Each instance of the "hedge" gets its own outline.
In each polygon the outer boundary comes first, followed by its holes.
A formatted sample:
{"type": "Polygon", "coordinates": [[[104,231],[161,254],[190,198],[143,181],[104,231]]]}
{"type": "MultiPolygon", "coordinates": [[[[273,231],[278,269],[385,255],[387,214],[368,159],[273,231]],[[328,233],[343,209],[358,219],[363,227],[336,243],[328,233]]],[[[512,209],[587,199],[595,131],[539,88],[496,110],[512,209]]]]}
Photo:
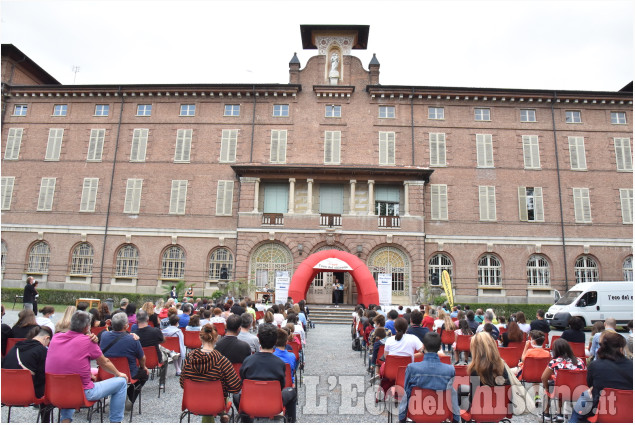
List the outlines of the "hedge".
{"type": "Polygon", "coordinates": [[[546,312],[552,304],[491,304],[467,303],[460,305],[463,307],[468,304],[471,310],[476,311],[479,307],[484,311],[489,308],[493,309],[496,316],[504,316],[508,319],[511,314],[521,311],[525,314],[526,319],[528,323],[535,319],[537,310],[541,309],[546,312]]]}
{"type": "MultiPolygon", "coordinates": [[[[148,301],[156,302],[157,299],[162,298],[162,295],[151,294],[129,293],[104,292],[92,291],[81,291],[50,289],[38,289],[39,296],[38,305],[42,306],[50,304],[63,305],[75,305],[76,300],[80,298],[92,298],[104,301],[108,298],[112,298],[115,307],[119,305],[119,301],[123,298],[127,298],[130,303],[134,303],[139,307],[144,303],[148,301]]],[[[3,302],[13,304],[16,295],[23,295],[23,288],[2,288],[1,298],[3,302]]]]}

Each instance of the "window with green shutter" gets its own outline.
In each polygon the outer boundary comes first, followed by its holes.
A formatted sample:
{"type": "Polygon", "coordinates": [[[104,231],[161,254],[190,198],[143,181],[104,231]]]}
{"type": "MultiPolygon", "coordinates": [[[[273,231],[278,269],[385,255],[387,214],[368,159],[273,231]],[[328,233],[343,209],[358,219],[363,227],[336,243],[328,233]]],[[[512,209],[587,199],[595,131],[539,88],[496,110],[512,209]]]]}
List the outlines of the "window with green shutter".
{"type": "Polygon", "coordinates": [[[343,214],[343,187],[339,185],[320,185],[320,213],[325,214],[343,214]]]}
{"type": "Polygon", "coordinates": [[[269,183],[264,185],[264,206],[263,213],[280,214],[287,213],[288,209],[288,199],[289,185],[281,183],[269,183]]]}

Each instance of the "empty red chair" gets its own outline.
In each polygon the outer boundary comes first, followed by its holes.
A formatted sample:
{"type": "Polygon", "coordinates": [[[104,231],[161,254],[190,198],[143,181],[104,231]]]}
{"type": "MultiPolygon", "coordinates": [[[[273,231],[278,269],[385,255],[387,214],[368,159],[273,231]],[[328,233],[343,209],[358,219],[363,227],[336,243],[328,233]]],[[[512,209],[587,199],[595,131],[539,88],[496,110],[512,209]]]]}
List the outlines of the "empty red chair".
{"type": "Polygon", "coordinates": [[[191,349],[193,350],[201,347],[202,343],[200,339],[200,331],[188,331],[183,331],[184,337],[184,344],[187,349],[191,349]]]}
{"type": "Polygon", "coordinates": [[[507,348],[519,348],[524,349],[524,347],[526,343],[525,341],[509,341],[508,344],[507,348]]]}
{"type": "Polygon", "coordinates": [[[523,363],[522,372],[522,381],[532,383],[542,383],[542,375],[545,369],[548,365],[551,359],[550,357],[541,358],[533,357],[526,357],[523,363]]]}
{"type": "MultiPolygon", "coordinates": [[[[36,398],[31,372],[26,369],[1,369],[1,402],[3,406],[8,406],[8,415],[7,422],[10,422],[11,412],[11,407],[26,407],[45,403],[45,398],[36,398]]],[[[38,422],[41,415],[46,414],[44,410],[40,407],[37,420],[38,422]]]]}
{"type": "MultiPolygon", "coordinates": [[[[470,351],[470,346],[472,335],[457,335],[456,338],[456,345],[455,350],[458,354],[460,357],[460,353],[465,352],[466,356],[469,355],[470,351]]],[[[467,361],[467,357],[466,358],[467,361]]]]}
{"type": "Polygon", "coordinates": [[[225,334],[225,324],[223,323],[213,323],[213,324],[216,329],[219,336],[224,336],[225,334]]]}
{"type": "MultiPolygon", "coordinates": [[[[149,347],[143,347],[143,351],[145,355],[146,359],[146,367],[151,370],[152,378],[155,373],[159,373],[157,369],[161,368],[164,364],[159,361],[157,352],[155,346],[149,347]]],[[[159,386],[158,398],[160,398],[161,390],[159,386]]],[[[165,393],[165,386],[162,391],[165,393]]]]}
{"type": "Polygon", "coordinates": [[[501,357],[510,368],[517,367],[522,355],[523,349],[515,347],[498,347],[498,350],[501,357]]]}
{"type": "Polygon", "coordinates": [[[443,330],[442,334],[441,335],[441,343],[444,344],[448,345],[451,347],[454,343],[456,340],[456,336],[454,332],[450,330],[443,330]]]}
{"type": "Polygon", "coordinates": [[[482,385],[476,388],[469,411],[461,410],[461,418],[466,421],[481,422],[499,422],[504,421],[509,422],[508,418],[512,415],[509,412],[509,402],[510,386],[499,386],[493,387],[482,385]]]}
{"type": "Polygon", "coordinates": [[[407,419],[420,423],[437,423],[452,419],[451,400],[452,395],[451,390],[437,391],[413,387],[408,403],[407,419]]]}
{"type": "Polygon", "coordinates": [[[633,390],[621,390],[609,388],[605,388],[601,392],[596,414],[595,416],[589,418],[589,422],[596,423],[633,423],[633,390]]]}
{"type": "MultiPolygon", "coordinates": [[[[224,395],[221,381],[203,381],[199,382],[185,379],[183,387],[182,406],[182,412],[180,416],[180,423],[187,414],[189,424],[191,415],[208,416],[214,416],[228,414],[231,410],[231,401],[226,402],[224,395]]],[[[230,417],[230,422],[233,422],[233,413],[230,417]]]]}
{"type": "Polygon", "coordinates": [[[246,379],[243,382],[242,393],[240,399],[239,412],[253,418],[266,418],[273,419],[284,413],[284,407],[282,401],[282,393],[279,381],[257,381],[246,379]]]}
{"type": "Polygon", "coordinates": [[[304,368],[304,366],[301,361],[301,357],[300,352],[302,349],[301,344],[298,343],[294,341],[289,341],[288,344],[292,347],[292,351],[294,354],[296,358],[296,362],[297,366],[296,369],[296,373],[298,376],[298,383],[297,381],[298,386],[300,386],[302,382],[302,372],[304,368]]]}
{"type": "Polygon", "coordinates": [[[552,347],[556,340],[560,338],[560,335],[554,335],[551,339],[550,343],[550,347],[552,347]]]}
{"type": "Polygon", "coordinates": [[[403,356],[387,355],[385,360],[384,373],[383,378],[393,383],[396,381],[397,376],[398,368],[403,366],[404,367],[412,362],[411,356],[403,356]]]}
{"type": "MultiPolygon", "coordinates": [[[[47,401],[53,408],[64,409],[73,409],[88,408],[88,421],[92,422],[93,406],[97,403],[97,408],[101,414],[100,422],[103,422],[103,408],[100,408],[102,404],[101,400],[93,401],[89,401],[86,399],[80,375],[76,374],[58,374],[46,373],[45,382],[45,397],[47,401]]],[[[61,412],[58,412],[58,423],[60,420],[61,412]]]]}

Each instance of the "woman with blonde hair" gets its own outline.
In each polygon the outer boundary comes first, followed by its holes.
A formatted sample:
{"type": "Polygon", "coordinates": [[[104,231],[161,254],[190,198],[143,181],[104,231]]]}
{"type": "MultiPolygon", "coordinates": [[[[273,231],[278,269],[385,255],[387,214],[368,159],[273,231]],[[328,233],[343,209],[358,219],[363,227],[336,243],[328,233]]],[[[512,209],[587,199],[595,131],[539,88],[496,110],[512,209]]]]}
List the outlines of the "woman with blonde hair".
{"type": "Polygon", "coordinates": [[[163,299],[162,298],[158,300],[154,308],[154,312],[158,315],[161,311],[162,310],[165,303],[163,299]]]}
{"type": "Polygon", "coordinates": [[[152,302],[147,302],[142,305],[141,309],[145,311],[148,315],[148,323],[152,326],[158,328],[159,326],[158,315],[155,311],[155,307],[152,302]]]}
{"type": "Polygon", "coordinates": [[[56,324],[56,333],[60,333],[67,332],[70,328],[70,323],[72,315],[77,311],[76,306],[68,306],[65,311],[61,319],[56,324]]]}
{"type": "Polygon", "coordinates": [[[504,362],[499,353],[497,345],[493,338],[486,332],[481,332],[474,335],[471,340],[470,348],[472,359],[471,363],[467,366],[467,372],[470,377],[469,399],[470,405],[474,394],[478,386],[497,386],[510,385],[509,376],[504,362]]]}

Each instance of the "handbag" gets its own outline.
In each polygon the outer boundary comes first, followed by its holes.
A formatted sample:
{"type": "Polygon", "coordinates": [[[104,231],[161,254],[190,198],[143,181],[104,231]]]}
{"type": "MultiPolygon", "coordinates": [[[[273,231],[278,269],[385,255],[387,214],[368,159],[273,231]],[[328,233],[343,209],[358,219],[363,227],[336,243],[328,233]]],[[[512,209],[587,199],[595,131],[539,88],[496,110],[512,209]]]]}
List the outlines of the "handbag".
{"type": "MultiPolygon", "coordinates": [[[[530,404],[527,400],[527,391],[523,384],[519,380],[506,363],[504,366],[507,373],[511,386],[510,385],[511,396],[510,398],[513,405],[513,415],[519,415],[530,412],[530,404]]],[[[533,403],[533,400],[530,401],[533,403]]]]}

